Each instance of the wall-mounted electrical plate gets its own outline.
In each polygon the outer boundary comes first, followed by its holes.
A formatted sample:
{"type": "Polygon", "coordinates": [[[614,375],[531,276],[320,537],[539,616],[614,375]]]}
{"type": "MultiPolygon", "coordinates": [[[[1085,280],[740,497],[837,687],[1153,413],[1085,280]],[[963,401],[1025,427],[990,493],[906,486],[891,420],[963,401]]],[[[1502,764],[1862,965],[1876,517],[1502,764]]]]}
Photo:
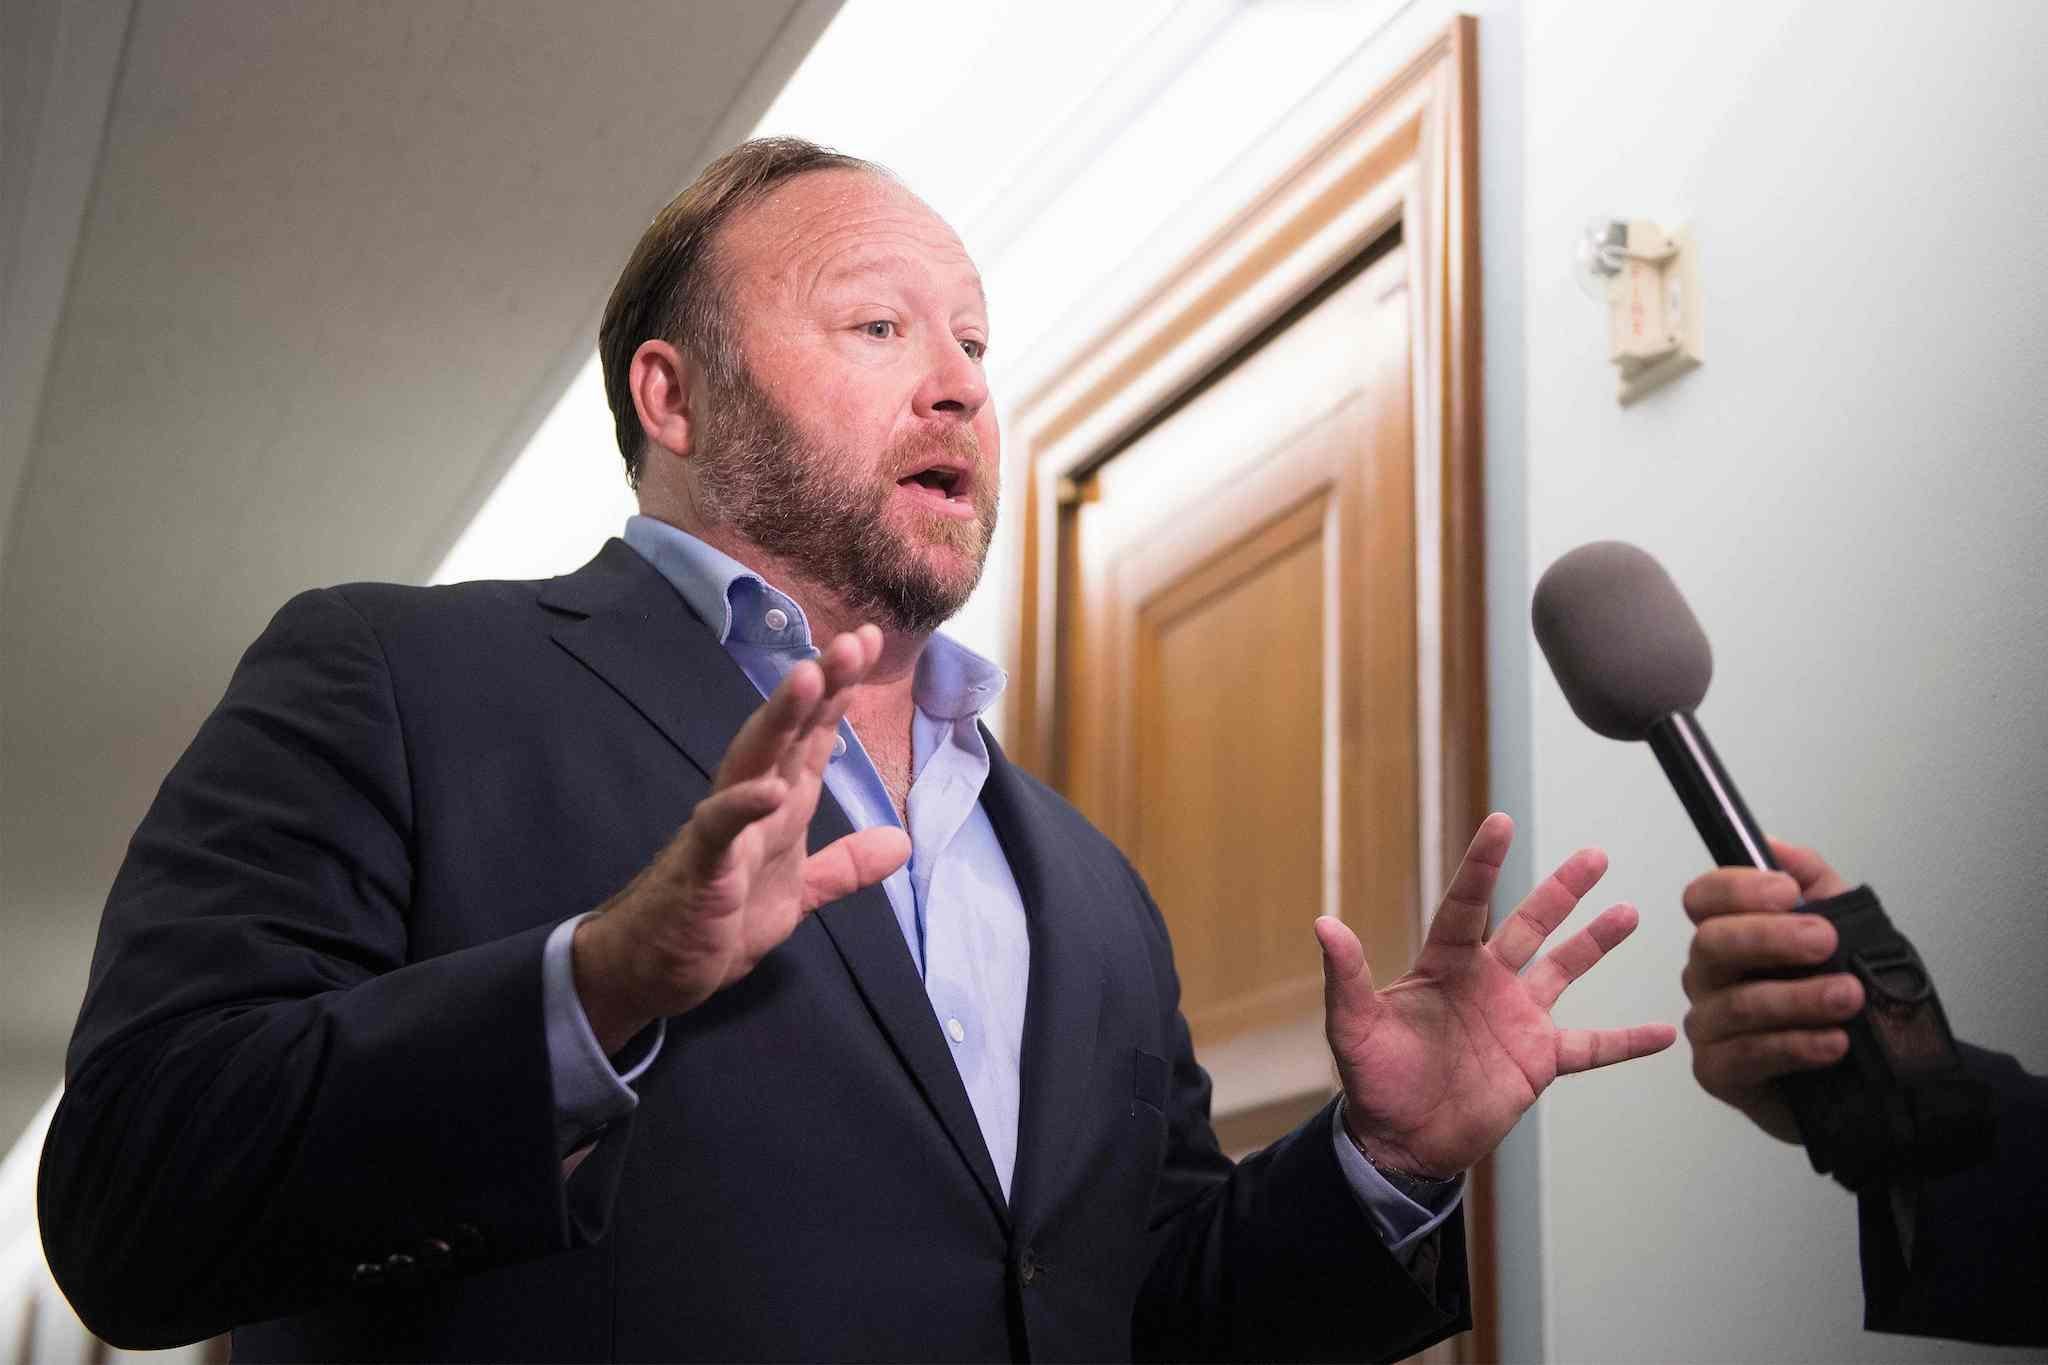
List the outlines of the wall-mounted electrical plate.
{"type": "Polygon", "coordinates": [[[1618,400],[1624,406],[1703,363],[1703,313],[1696,242],[1684,228],[1668,235],[1653,222],[1637,219],[1626,224],[1625,241],[1612,255],[1620,267],[1606,279],[1611,359],[1619,371],[1618,400]]]}

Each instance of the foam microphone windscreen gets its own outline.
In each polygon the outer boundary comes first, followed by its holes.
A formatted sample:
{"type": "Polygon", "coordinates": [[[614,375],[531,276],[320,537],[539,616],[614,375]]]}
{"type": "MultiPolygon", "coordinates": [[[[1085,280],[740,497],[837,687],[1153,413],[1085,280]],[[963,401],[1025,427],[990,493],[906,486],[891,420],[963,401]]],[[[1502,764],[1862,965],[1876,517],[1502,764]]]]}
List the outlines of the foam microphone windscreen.
{"type": "Polygon", "coordinates": [[[1617,740],[1642,740],[1656,721],[1671,713],[1694,710],[1705,696],[1712,672],[1711,650],[1705,634],[1671,578],[1651,555],[1632,545],[1614,540],[1583,545],[1560,558],[1543,575],[1533,596],[1532,617],[1536,637],[1573,711],[1594,731],[1617,740]]]}

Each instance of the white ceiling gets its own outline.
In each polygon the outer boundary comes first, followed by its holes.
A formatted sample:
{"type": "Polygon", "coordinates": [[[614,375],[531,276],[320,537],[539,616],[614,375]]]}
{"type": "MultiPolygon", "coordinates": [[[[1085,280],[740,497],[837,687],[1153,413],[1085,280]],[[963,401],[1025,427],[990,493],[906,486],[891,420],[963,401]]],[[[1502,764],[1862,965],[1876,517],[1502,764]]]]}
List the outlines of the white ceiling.
{"type": "Polygon", "coordinates": [[[266,0],[149,0],[109,36],[104,0],[7,0],[6,189],[39,199],[0,212],[7,277],[6,440],[0,459],[0,1014],[8,1051],[56,1047],[75,1013],[104,890],[157,784],[215,700],[238,652],[298,587],[356,579],[424,580],[589,353],[598,309],[640,228],[715,148],[745,136],[835,12],[838,0],[524,0],[274,4],[266,0]],[[61,238],[64,184],[76,183],[75,240],[61,238]],[[76,108],[94,78],[111,94],[100,108],[76,108]],[[104,119],[104,137],[79,145],[82,118],[104,119]],[[29,302],[51,299],[43,325],[29,302]]]}

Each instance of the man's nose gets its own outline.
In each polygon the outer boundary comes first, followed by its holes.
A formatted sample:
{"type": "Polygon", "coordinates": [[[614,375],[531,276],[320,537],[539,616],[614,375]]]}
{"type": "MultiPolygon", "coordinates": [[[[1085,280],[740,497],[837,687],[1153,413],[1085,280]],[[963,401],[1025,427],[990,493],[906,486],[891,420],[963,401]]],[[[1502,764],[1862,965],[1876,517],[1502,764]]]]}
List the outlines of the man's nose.
{"type": "Polygon", "coordinates": [[[989,397],[985,375],[981,366],[955,341],[949,337],[938,343],[914,403],[918,415],[936,420],[948,420],[962,424],[972,421],[989,397]]]}

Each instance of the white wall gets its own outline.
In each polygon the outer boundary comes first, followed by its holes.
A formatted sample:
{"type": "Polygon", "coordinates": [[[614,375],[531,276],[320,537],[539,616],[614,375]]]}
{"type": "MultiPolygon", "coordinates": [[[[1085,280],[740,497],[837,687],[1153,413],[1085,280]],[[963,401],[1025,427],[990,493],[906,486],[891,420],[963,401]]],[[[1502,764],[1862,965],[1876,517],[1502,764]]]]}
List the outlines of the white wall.
{"type": "MultiPolygon", "coordinates": [[[[1819,845],[1849,877],[1871,881],[1930,964],[1958,1033],[2048,1070],[2048,936],[2041,933],[2048,798],[2048,546],[2040,531],[2048,506],[2048,243],[2048,91],[2037,65],[2048,44],[2048,7],[2030,2],[1701,4],[1584,0],[1524,8],[1525,486],[1493,490],[1525,510],[1527,574],[1586,539],[1630,538],[1664,559],[1715,642],[1717,679],[1700,715],[1766,829],[1819,845]],[[1568,272],[1574,230],[1597,212],[1691,222],[1703,244],[1707,366],[1633,410],[1618,409],[1601,354],[1601,317],[1568,272]]],[[[1562,1361],[2000,1358],[2005,1352],[1862,1334],[1852,1200],[1693,1088],[1684,1042],[1654,1063],[1567,1082],[1546,1102],[1543,1137],[1548,1358],[1562,1361]]],[[[1646,749],[1597,740],[1571,717],[1540,661],[1526,665],[1537,857],[1547,866],[1581,843],[1602,842],[1615,856],[1605,895],[1641,904],[1645,926],[1615,964],[1566,998],[1578,1021],[1683,1017],[1677,979],[1688,935],[1676,894],[1705,857],[1646,749]]]]}
{"type": "MultiPolygon", "coordinates": [[[[91,184],[99,162],[102,138],[131,7],[127,0],[87,6],[52,0],[0,0],[0,567],[5,565],[17,517],[16,503],[36,430],[42,391],[91,184]]],[[[12,1142],[62,1075],[61,1047],[49,1036],[27,1039],[0,1032],[0,1142],[12,1142]]],[[[41,926],[8,921],[9,939],[23,955],[41,926]]],[[[12,909],[6,884],[0,884],[0,912],[12,909]]],[[[0,1332],[11,1330],[0,1304],[0,1332]]]]}

